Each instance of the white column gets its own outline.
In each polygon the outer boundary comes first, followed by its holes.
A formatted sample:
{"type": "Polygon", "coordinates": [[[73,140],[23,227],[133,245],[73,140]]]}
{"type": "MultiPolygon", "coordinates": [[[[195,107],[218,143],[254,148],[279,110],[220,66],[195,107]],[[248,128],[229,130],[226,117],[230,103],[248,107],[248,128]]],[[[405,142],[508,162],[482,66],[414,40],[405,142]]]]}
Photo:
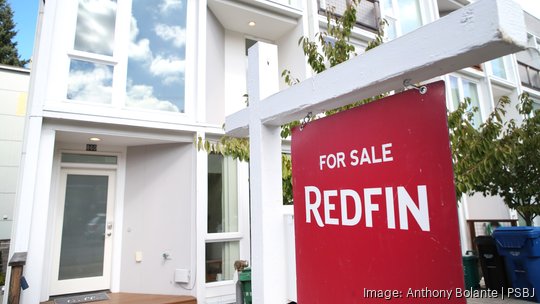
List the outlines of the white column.
{"type": "Polygon", "coordinates": [[[248,90],[250,106],[249,128],[250,138],[250,170],[251,204],[252,265],[252,281],[253,303],[285,303],[286,297],[286,280],[284,227],[282,199],[281,170],[281,147],[280,126],[265,126],[260,118],[260,100],[278,91],[279,82],[277,46],[258,42],[249,52],[248,90]]]}
{"type": "MultiPolygon", "coordinates": [[[[194,253],[195,251],[196,260],[194,265],[192,265],[192,274],[190,280],[195,280],[195,294],[198,300],[202,303],[206,303],[206,292],[205,267],[202,266],[206,263],[205,253],[206,239],[207,234],[208,198],[207,186],[208,180],[208,157],[206,152],[202,150],[198,151],[194,148],[194,165],[196,174],[195,186],[196,192],[192,208],[196,209],[195,217],[196,225],[195,234],[196,232],[195,247],[194,253]]],[[[201,137],[204,141],[205,137],[205,132],[198,132],[196,137],[201,137]]],[[[190,281],[190,285],[194,283],[190,281]]]]}
{"type": "Polygon", "coordinates": [[[36,172],[36,182],[34,186],[33,208],[31,210],[31,223],[29,235],[28,252],[27,261],[24,272],[29,288],[21,292],[21,303],[25,304],[38,303],[47,299],[48,291],[48,278],[44,278],[44,271],[46,262],[45,257],[45,253],[48,243],[47,233],[49,208],[49,202],[51,187],[51,180],[54,150],[55,136],[55,131],[47,128],[42,128],[41,137],[38,150],[39,151],[36,172]]]}

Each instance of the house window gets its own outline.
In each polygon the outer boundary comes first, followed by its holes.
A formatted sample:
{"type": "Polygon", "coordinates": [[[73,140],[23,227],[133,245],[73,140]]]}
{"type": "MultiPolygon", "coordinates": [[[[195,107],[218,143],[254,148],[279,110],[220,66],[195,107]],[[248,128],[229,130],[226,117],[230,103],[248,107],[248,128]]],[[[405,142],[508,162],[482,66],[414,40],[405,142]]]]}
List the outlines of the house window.
{"type": "Polygon", "coordinates": [[[169,1],[157,2],[153,0],[133,0],[130,33],[126,88],[126,105],[130,107],[175,112],[185,112],[185,66],[186,44],[186,17],[187,13],[185,1],[169,1]]]}
{"type": "Polygon", "coordinates": [[[208,283],[225,280],[232,280],[234,271],[233,265],[235,261],[240,259],[240,242],[243,236],[239,232],[238,173],[238,163],[234,159],[217,154],[210,154],[208,157],[208,216],[206,250],[206,282],[208,283]]]}
{"type": "Polygon", "coordinates": [[[100,104],[112,104],[113,76],[113,54],[115,38],[115,33],[117,6],[116,0],[79,0],[77,10],[77,20],[75,30],[75,36],[73,44],[73,50],[70,55],[68,80],[66,95],[67,99],[100,104]]]}
{"type": "Polygon", "coordinates": [[[216,154],[210,154],[208,157],[208,225],[207,229],[208,233],[238,232],[238,213],[237,182],[237,162],[230,157],[226,157],[216,154]]]}
{"type": "Polygon", "coordinates": [[[470,111],[474,108],[478,109],[474,113],[472,120],[472,125],[476,128],[478,128],[482,122],[482,116],[481,112],[479,96],[478,87],[477,83],[460,77],[450,76],[450,97],[452,101],[453,109],[454,111],[458,107],[460,102],[462,102],[465,98],[469,98],[470,102],[469,106],[466,110],[470,111]]]}
{"type": "Polygon", "coordinates": [[[67,51],[69,68],[66,92],[67,99],[98,104],[109,104],[117,108],[131,108],[180,113],[185,113],[185,77],[187,10],[188,1],[150,0],[133,0],[129,1],[107,0],[78,0],[77,6],[73,5],[73,14],[77,15],[72,44],[67,51]],[[132,10],[129,17],[122,13],[127,10],[132,10]]]}
{"type": "Polygon", "coordinates": [[[234,241],[230,242],[215,242],[206,244],[206,283],[228,280],[232,280],[234,272],[234,262],[239,259],[240,254],[239,251],[240,246],[238,241],[234,241]]]}
{"type": "Polygon", "coordinates": [[[504,79],[508,79],[507,76],[506,70],[505,61],[503,57],[500,57],[490,61],[491,70],[491,74],[500,78],[504,79]]]}
{"type": "Polygon", "coordinates": [[[538,90],[540,90],[540,70],[538,70],[528,65],[518,62],[518,70],[521,82],[526,87],[538,90]]]}
{"type": "Polygon", "coordinates": [[[71,59],[70,63],[68,83],[67,94],[67,99],[94,103],[109,104],[112,102],[112,89],[113,67],[110,65],[75,59],[71,59]]]}
{"type": "Polygon", "coordinates": [[[392,39],[410,32],[422,26],[423,24],[422,13],[419,0],[384,0],[382,2],[385,18],[388,21],[387,38],[392,39]]]}
{"type": "Polygon", "coordinates": [[[109,56],[113,56],[114,38],[115,26],[117,5],[116,0],[79,0],[75,38],[74,49],[80,51],[109,56]]]}

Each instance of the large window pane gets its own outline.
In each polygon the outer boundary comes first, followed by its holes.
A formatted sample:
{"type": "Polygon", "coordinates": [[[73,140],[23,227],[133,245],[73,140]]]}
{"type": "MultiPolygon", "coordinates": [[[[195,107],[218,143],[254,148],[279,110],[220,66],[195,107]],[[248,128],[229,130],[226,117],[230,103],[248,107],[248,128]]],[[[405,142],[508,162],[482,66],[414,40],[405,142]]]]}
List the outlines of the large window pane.
{"type": "Polygon", "coordinates": [[[73,59],[71,59],[70,64],[69,76],[68,81],[67,98],[71,100],[75,100],[98,103],[110,104],[112,100],[112,87],[113,67],[108,65],[73,59]]]}
{"type": "Polygon", "coordinates": [[[522,84],[529,86],[531,86],[530,80],[529,79],[527,67],[525,65],[518,63],[518,70],[520,79],[522,84]]]}
{"type": "Polygon", "coordinates": [[[208,160],[208,233],[233,232],[238,232],[238,209],[237,186],[237,162],[230,157],[223,157],[222,155],[210,154],[208,160]]]}
{"type": "Polygon", "coordinates": [[[175,112],[184,112],[185,78],[186,8],[187,1],[153,0],[133,0],[132,5],[131,30],[128,63],[128,70],[126,92],[127,96],[126,105],[132,107],[175,112]]]}
{"type": "Polygon", "coordinates": [[[505,68],[505,64],[503,58],[498,58],[491,61],[492,74],[495,76],[505,79],[507,79],[506,69],[505,68]]]}
{"type": "Polygon", "coordinates": [[[528,70],[529,74],[529,78],[531,82],[531,86],[534,88],[540,88],[540,76],[539,71],[535,70],[536,69],[529,68],[528,70]]]}
{"type": "Polygon", "coordinates": [[[117,4],[115,0],[79,0],[74,49],[93,53],[111,56],[113,55],[114,36],[117,4]]]}
{"type": "Polygon", "coordinates": [[[422,26],[421,13],[419,4],[417,0],[398,0],[399,10],[399,16],[400,20],[399,20],[401,27],[401,34],[403,35],[416,29],[422,26]]]}
{"type": "Polygon", "coordinates": [[[233,242],[228,242],[206,243],[206,282],[213,282],[225,280],[232,280],[234,272],[234,262],[239,259],[239,244],[238,240],[233,242]]]}
{"type": "Polygon", "coordinates": [[[463,93],[465,98],[470,98],[471,102],[469,106],[469,110],[472,110],[474,108],[478,109],[476,110],[473,116],[473,122],[472,122],[474,127],[479,127],[482,122],[481,114],[480,111],[479,96],[477,87],[476,83],[470,82],[466,80],[463,80],[463,93]]]}
{"type": "Polygon", "coordinates": [[[460,102],[461,102],[459,92],[458,80],[456,77],[450,76],[450,89],[453,106],[453,110],[455,111],[458,107],[460,102]]]}

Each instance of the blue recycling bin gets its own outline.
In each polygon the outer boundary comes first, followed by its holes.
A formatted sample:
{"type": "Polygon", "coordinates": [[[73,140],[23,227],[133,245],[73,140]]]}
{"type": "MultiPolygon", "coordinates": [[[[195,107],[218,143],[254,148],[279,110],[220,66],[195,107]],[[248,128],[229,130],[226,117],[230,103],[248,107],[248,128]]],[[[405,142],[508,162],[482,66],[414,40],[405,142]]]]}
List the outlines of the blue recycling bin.
{"type": "Polygon", "coordinates": [[[540,227],[499,227],[492,233],[496,241],[497,249],[500,255],[504,256],[506,264],[507,272],[512,288],[508,290],[514,297],[523,298],[540,303],[540,227]]]}

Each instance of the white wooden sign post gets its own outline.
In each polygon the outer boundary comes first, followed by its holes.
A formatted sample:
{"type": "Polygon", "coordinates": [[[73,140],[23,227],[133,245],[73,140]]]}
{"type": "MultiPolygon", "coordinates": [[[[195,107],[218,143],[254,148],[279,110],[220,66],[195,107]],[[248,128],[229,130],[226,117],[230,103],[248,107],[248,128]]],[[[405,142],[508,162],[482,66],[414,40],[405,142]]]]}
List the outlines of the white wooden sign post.
{"type": "Polygon", "coordinates": [[[405,81],[416,83],[525,49],[527,39],[523,13],[520,7],[511,0],[482,0],[467,6],[417,30],[383,45],[278,93],[278,87],[277,50],[275,46],[261,43],[250,49],[249,56],[248,93],[250,97],[250,106],[225,118],[227,135],[243,137],[249,134],[250,144],[251,222],[252,243],[252,279],[253,303],[286,303],[286,260],[281,191],[281,148],[280,125],[305,117],[309,112],[318,113],[385,92],[402,88],[405,81]]]}

